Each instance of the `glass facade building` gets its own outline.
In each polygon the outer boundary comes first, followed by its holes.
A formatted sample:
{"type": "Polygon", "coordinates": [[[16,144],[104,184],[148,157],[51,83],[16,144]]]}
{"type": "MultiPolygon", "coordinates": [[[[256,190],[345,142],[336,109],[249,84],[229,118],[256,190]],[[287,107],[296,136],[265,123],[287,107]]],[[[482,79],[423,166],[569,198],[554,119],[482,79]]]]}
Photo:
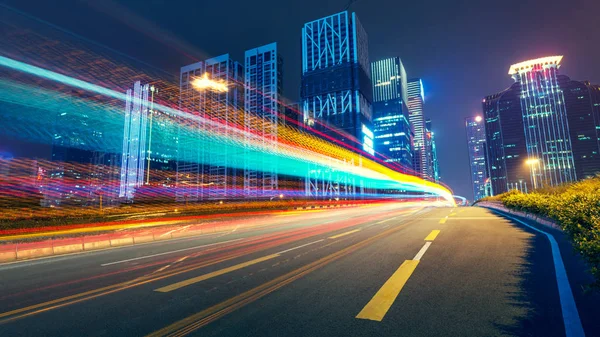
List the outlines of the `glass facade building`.
{"type": "Polygon", "coordinates": [[[574,81],[563,75],[558,75],[558,81],[563,92],[567,111],[567,118],[571,137],[573,157],[577,179],[583,179],[595,176],[596,174],[600,173],[600,86],[591,84],[587,81],[574,81]]]}
{"type": "Polygon", "coordinates": [[[425,138],[426,136],[426,131],[424,113],[424,94],[423,85],[420,78],[407,80],[407,104],[409,115],[409,119],[414,135],[413,147],[414,149],[414,169],[419,175],[425,179],[431,179],[427,162],[427,155],[425,138]]]}
{"type": "Polygon", "coordinates": [[[473,192],[473,201],[479,200],[487,195],[486,190],[486,183],[488,178],[486,164],[486,145],[485,122],[482,116],[466,117],[465,122],[466,132],[470,169],[473,192]]]}
{"type": "Polygon", "coordinates": [[[432,126],[431,119],[427,118],[425,122],[426,128],[426,147],[427,161],[428,175],[434,182],[439,182],[440,177],[438,161],[437,156],[437,148],[435,138],[435,134],[433,131],[432,126]]]}
{"type": "Polygon", "coordinates": [[[551,56],[523,62],[512,65],[509,69],[509,73],[517,83],[520,83],[520,99],[522,116],[524,127],[528,159],[537,160],[539,164],[533,164],[531,171],[537,186],[548,185],[553,186],[576,180],[575,166],[573,159],[572,145],[567,117],[567,109],[563,92],[558,82],[558,70],[562,56],[551,56]]]}
{"type": "Polygon", "coordinates": [[[408,109],[406,105],[407,93],[407,79],[405,69],[399,57],[393,57],[371,63],[371,72],[373,88],[373,109],[374,145],[379,157],[386,162],[400,164],[403,171],[412,171],[413,167],[413,135],[408,118],[408,109]]]}
{"type": "Polygon", "coordinates": [[[183,128],[180,128],[178,138],[177,189],[176,197],[178,201],[215,200],[234,197],[240,174],[234,167],[239,167],[244,164],[232,162],[233,155],[223,151],[208,155],[197,145],[197,140],[204,136],[203,130],[210,134],[215,133],[226,135],[232,133],[232,128],[228,125],[238,123],[243,120],[244,96],[244,78],[243,65],[230,58],[229,53],[202,61],[181,68],[180,75],[180,110],[195,116],[202,117],[192,121],[187,119],[180,122],[185,124],[195,123],[196,127],[182,135],[183,128]],[[194,80],[202,76],[206,76],[227,86],[228,91],[200,90],[194,87],[194,80]]]}
{"type": "MultiPolygon", "coordinates": [[[[278,122],[283,116],[280,101],[282,93],[282,59],[278,53],[276,42],[267,45],[245,51],[245,78],[244,119],[245,129],[252,132],[261,139],[264,147],[268,148],[273,152],[277,150],[278,130],[278,122]]],[[[272,197],[278,188],[277,163],[269,162],[261,159],[255,151],[248,151],[244,156],[244,196],[253,198],[260,197],[272,197]],[[261,170],[251,169],[262,166],[261,170]]]]}
{"type": "Polygon", "coordinates": [[[368,38],[355,13],[344,11],[339,13],[306,23],[302,29],[302,71],[301,102],[305,123],[310,125],[314,123],[314,127],[329,134],[337,139],[368,152],[373,152],[369,145],[369,133],[362,130],[372,130],[372,117],[371,112],[372,90],[368,52],[368,38]]]}
{"type": "Polygon", "coordinates": [[[511,189],[518,189],[525,192],[532,187],[530,169],[526,164],[527,154],[526,142],[521,111],[520,92],[520,83],[515,83],[508,88],[498,93],[483,98],[483,117],[485,121],[487,174],[490,180],[490,195],[495,195],[506,192],[511,189]]]}

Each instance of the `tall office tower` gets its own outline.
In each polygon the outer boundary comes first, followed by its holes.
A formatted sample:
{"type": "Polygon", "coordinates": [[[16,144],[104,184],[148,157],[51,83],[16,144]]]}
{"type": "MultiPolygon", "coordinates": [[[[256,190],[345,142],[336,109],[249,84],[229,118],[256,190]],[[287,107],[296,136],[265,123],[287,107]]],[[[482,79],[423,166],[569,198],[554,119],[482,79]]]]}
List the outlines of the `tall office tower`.
{"type": "Polygon", "coordinates": [[[532,164],[532,172],[534,183],[539,186],[546,185],[553,186],[576,180],[576,174],[575,169],[564,95],[557,78],[558,70],[562,56],[552,56],[522,62],[512,65],[508,72],[521,87],[520,97],[522,117],[524,125],[525,135],[528,157],[531,161],[537,161],[537,164],[532,164]]]}
{"type": "Polygon", "coordinates": [[[126,95],[126,101],[123,140],[123,148],[121,160],[121,169],[119,197],[133,200],[135,189],[143,185],[145,176],[146,163],[147,127],[148,118],[150,107],[150,85],[141,85],[140,80],[134,83],[134,89],[128,89],[126,95]]]}
{"type": "Polygon", "coordinates": [[[567,111],[567,117],[572,145],[573,157],[577,179],[583,179],[595,176],[596,174],[600,173],[600,86],[596,85],[592,85],[589,81],[574,81],[563,75],[558,75],[558,81],[563,91],[564,98],[567,111]]]}
{"type": "Polygon", "coordinates": [[[399,57],[394,57],[370,63],[373,88],[373,126],[375,139],[374,143],[376,151],[385,162],[397,163],[405,167],[408,171],[412,171],[413,165],[412,132],[408,121],[407,92],[407,78],[405,69],[399,57]]]}
{"type": "Polygon", "coordinates": [[[486,145],[485,122],[482,116],[466,117],[465,122],[467,142],[472,185],[473,191],[473,202],[487,196],[486,189],[487,172],[486,163],[486,145]]]}
{"type": "Polygon", "coordinates": [[[314,127],[346,143],[362,149],[366,152],[373,154],[372,141],[372,118],[371,114],[372,90],[368,52],[368,38],[355,13],[345,11],[304,24],[302,31],[302,81],[301,96],[304,119],[309,124],[316,120],[314,127]],[[332,131],[321,126],[319,122],[338,130],[332,131]]]}
{"type": "Polygon", "coordinates": [[[56,111],[54,123],[51,127],[52,137],[51,164],[45,172],[45,182],[41,190],[43,197],[41,201],[41,206],[80,205],[87,204],[90,196],[88,184],[91,164],[94,152],[91,148],[99,144],[106,144],[109,140],[104,137],[110,126],[102,124],[92,118],[96,113],[105,112],[103,107],[84,105],[84,98],[90,97],[84,91],[73,90],[60,98],[61,109],[56,111]]]}
{"type": "MultiPolygon", "coordinates": [[[[245,51],[245,112],[244,121],[246,130],[251,131],[260,137],[263,148],[271,152],[277,152],[278,124],[282,115],[282,106],[280,102],[282,91],[282,59],[278,53],[276,42],[267,45],[245,51]]],[[[256,152],[248,150],[244,157],[244,196],[253,198],[261,197],[272,197],[278,188],[277,162],[263,160],[256,152]]]]}
{"type": "Polygon", "coordinates": [[[527,166],[527,150],[521,111],[520,92],[520,83],[515,83],[508,88],[498,93],[485,97],[482,104],[485,123],[486,143],[486,156],[487,174],[490,180],[490,195],[500,194],[512,189],[518,189],[524,192],[533,187],[530,171],[533,167],[527,166]]]}
{"type": "Polygon", "coordinates": [[[430,179],[429,170],[427,163],[427,154],[425,141],[426,133],[424,114],[423,110],[424,106],[424,94],[422,80],[418,78],[408,80],[407,85],[407,104],[409,115],[409,120],[414,133],[414,141],[413,146],[415,155],[414,158],[414,170],[425,179],[430,179]]]}
{"type": "Polygon", "coordinates": [[[437,156],[437,148],[435,138],[435,134],[432,129],[431,119],[427,118],[425,122],[426,128],[426,150],[427,156],[428,174],[434,182],[438,182],[440,177],[439,176],[439,168],[437,156]]]}
{"type": "Polygon", "coordinates": [[[227,53],[220,56],[186,66],[181,68],[180,77],[180,109],[185,112],[198,117],[184,120],[188,127],[184,128],[180,127],[179,133],[177,173],[177,201],[195,201],[203,199],[220,199],[237,196],[235,191],[241,184],[237,181],[238,175],[238,170],[234,168],[244,164],[233,163],[233,159],[241,154],[228,153],[226,149],[216,152],[208,152],[199,145],[198,140],[208,134],[217,134],[228,135],[233,131],[229,126],[242,124],[244,116],[243,109],[243,66],[239,63],[232,60],[227,53]],[[201,77],[206,77],[211,80],[217,81],[225,86],[228,90],[216,90],[196,85],[201,77]]]}

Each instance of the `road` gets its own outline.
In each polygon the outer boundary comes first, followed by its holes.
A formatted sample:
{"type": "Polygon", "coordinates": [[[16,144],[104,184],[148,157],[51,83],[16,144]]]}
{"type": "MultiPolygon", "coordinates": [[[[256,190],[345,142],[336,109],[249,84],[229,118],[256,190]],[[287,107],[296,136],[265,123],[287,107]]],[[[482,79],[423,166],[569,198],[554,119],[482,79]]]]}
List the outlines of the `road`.
{"type": "Polygon", "coordinates": [[[142,336],[146,335],[255,336],[565,336],[565,321],[573,337],[573,322],[580,322],[587,336],[600,335],[600,295],[583,292],[582,286],[590,281],[581,262],[560,232],[542,228],[556,239],[568,278],[557,281],[556,257],[546,234],[482,208],[428,208],[398,204],[380,204],[344,209],[298,211],[252,217],[243,220],[265,225],[222,233],[0,265],[0,336],[142,336]],[[565,283],[572,289],[575,312],[570,311],[563,292],[565,283]]]}

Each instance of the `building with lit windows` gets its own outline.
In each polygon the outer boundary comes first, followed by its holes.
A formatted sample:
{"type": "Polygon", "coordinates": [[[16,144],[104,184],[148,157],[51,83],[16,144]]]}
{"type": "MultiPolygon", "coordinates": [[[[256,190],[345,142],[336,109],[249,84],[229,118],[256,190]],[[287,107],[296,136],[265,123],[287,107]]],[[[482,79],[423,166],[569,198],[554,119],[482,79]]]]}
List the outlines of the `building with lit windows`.
{"type": "Polygon", "coordinates": [[[466,117],[465,122],[466,132],[469,160],[472,186],[473,190],[473,202],[487,196],[486,191],[487,172],[486,163],[486,146],[485,121],[482,116],[466,117]]]}
{"type": "Polygon", "coordinates": [[[486,138],[486,161],[490,187],[490,195],[496,195],[512,189],[518,189],[524,192],[530,190],[533,186],[530,173],[530,169],[527,165],[527,150],[521,111],[520,92],[520,83],[515,83],[508,88],[498,93],[484,97],[482,104],[486,138]]]}
{"type": "Polygon", "coordinates": [[[427,118],[425,122],[426,128],[426,149],[427,159],[428,175],[433,181],[438,182],[440,178],[438,161],[437,156],[437,148],[435,138],[435,134],[433,131],[432,126],[431,119],[427,118]]]}
{"type": "MultiPolygon", "coordinates": [[[[270,148],[273,152],[277,150],[278,128],[278,123],[283,116],[280,101],[282,93],[282,59],[278,53],[276,42],[267,45],[245,51],[245,77],[244,119],[245,129],[260,137],[265,147],[270,148]]],[[[244,157],[244,196],[252,198],[263,197],[272,197],[277,190],[278,184],[277,163],[263,160],[256,152],[248,150],[244,157]]]]}
{"type": "Polygon", "coordinates": [[[138,80],[134,85],[134,89],[128,89],[126,93],[126,102],[124,124],[123,149],[121,160],[121,168],[119,198],[133,199],[136,187],[137,189],[144,184],[145,176],[147,154],[146,150],[147,142],[148,121],[150,113],[151,89],[149,84],[142,85],[138,80]]]}
{"type": "Polygon", "coordinates": [[[373,102],[372,109],[373,113],[374,141],[375,148],[379,156],[386,162],[400,164],[405,171],[413,171],[413,151],[412,147],[413,135],[408,118],[408,109],[406,105],[407,95],[407,78],[405,69],[399,57],[394,57],[370,63],[373,88],[373,102]]]}
{"type": "Polygon", "coordinates": [[[193,128],[184,128],[180,127],[178,136],[177,189],[176,200],[181,201],[216,200],[240,196],[235,193],[239,187],[240,172],[231,161],[238,154],[230,153],[226,150],[216,153],[204,151],[198,144],[198,140],[204,137],[204,132],[228,135],[233,131],[227,124],[243,121],[244,115],[244,74],[242,64],[231,59],[228,53],[220,56],[201,61],[181,68],[180,75],[180,110],[191,115],[201,117],[197,119],[186,119],[181,122],[185,124],[195,123],[193,128]],[[205,77],[224,85],[228,90],[214,90],[195,86],[195,80],[205,77]],[[208,123],[209,118],[212,122],[208,123]]]}
{"type": "Polygon", "coordinates": [[[310,124],[314,123],[314,127],[345,143],[361,149],[373,155],[374,149],[368,144],[372,141],[372,117],[371,112],[372,90],[368,52],[368,38],[355,13],[344,11],[339,13],[306,23],[302,29],[302,71],[301,102],[305,122],[310,124]]]}
{"type": "Polygon", "coordinates": [[[600,172],[600,88],[585,81],[575,81],[557,73],[563,56],[552,56],[526,61],[512,65],[508,70],[515,82],[511,87],[499,93],[485,97],[483,101],[483,109],[485,124],[488,173],[490,180],[492,194],[499,194],[515,188],[524,192],[545,185],[553,186],[593,176],[600,172]]]}
{"type": "Polygon", "coordinates": [[[600,86],[596,85],[592,85],[589,81],[575,81],[563,75],[558,75],[558,82],[563,92],[565,103],[567,110],[567,117],[571,139],[572,149],[576,175],[578,179],[583,179],[595,176],[596,174],[600,173],[600,86]]]}
{"type": "Polygon", "coordinates": [[[512,65],[509,69],[509,73],[517,83],[520,83],[520,98],[528,158],[539,161],[533,164],[531,170],[538,184],[553,186],[577,180],[573,158],[572,144],[570,135],[564,94],[558,82],[558,70],[562,56],[552,56],[522,62],[512,65]]]}
{"type": "Polygon", "coordinates": [[[425,179],[431,179],[427,162],[427,156],[425,139],[426,135],[426,130],[424,114],[424,93],[422,80],[418,78],[407,80],[407,104],[409,115],[409,120],[414,133],[414,139],[413,143],[414,153],[414,170],[425,179]]]}

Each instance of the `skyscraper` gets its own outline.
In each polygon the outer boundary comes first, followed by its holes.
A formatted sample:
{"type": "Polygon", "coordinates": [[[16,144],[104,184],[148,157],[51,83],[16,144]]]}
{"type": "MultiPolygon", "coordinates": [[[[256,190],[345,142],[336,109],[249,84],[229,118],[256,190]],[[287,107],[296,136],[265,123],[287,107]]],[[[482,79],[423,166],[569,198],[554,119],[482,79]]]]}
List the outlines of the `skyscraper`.
{"type": "MultiPolygon", "coordinates": [[[[280,102],[282,91],[282,59],[278,53],[276,42],[267,45],[245,51],[245,114],[244,121],[246,130],[251,130],[261,138],[264,147],[276,151],[278,135],[278,123],[282,115],[282,106],[280,102]]],[[[278,187],[277,163],[269,162],[259,158],[255,151],[247,151],[245,156],[244,175],[244,195],[248,197],[272,197],[278,187]],[[262,171],[254,168],[262,166],[262,171]]]]}
{"type": "Polygon", "coordinates": [[[344,142],[363,149],[366,152],[373,153],[372,142],[372,118],[371,113],[372,91],[368,53],[368,38],[355,13],[345,11],[306,23],[302,30],[302,80],[301,97],[304,120],[310,124],[315,119],[314,127],[344,142]],[[334,129],[333,131],[319,125],[319,122],[334,129]]]}
{"type": "Polygon", "coordinates": [[[495,195],[506,192],[511,189],[518,189],[525,192],[532,188],[530,169],[527,165],[527,151],[521,111],[520,94],[520,83],[515,83],[508,88],[496,94],[484,97],[482,105],[485,123],[487,173],[490,180],[491,189],[490,194],[495,195]]]}
{"type": "Polygon", "coordinates": [[[126,100],[124,126],[123,143],[119,197],[133,200],[135,189],[143,185],[145,178],[146,160],[147,154],[146,150],[147,140],[147,126],[150,107],[150,93],[151,89],[148,84],[142,85],[138,80],[134,85],[134,89],[128,89],[126,93],[126,100]]]}
{"type": "Polygon", "coordinates": [[[558,70],[562,56],[551,56],[513,64],[509,69],[509,73],[517,83],[520,83],[520,93],[521,109],[525,133],[527,151],[530,162],[537,161],[532,167],[532,174],[538,185],[546,184],[552,186],[577,180],[573,158],[572,145],[567,117],[567,111],[564,94],[557,80],[558,70]]]}
{"type": "Polygon", "coordinates": [[[476,201],[486,196],[486,183],[488,176],[487,177],[486,158],[486,145],[485,122],[482,116],[466,117],[465,122],[467,141],[471,178],[473,191],[473,200],[476,201]]]}
{"type": "Polygon", "coordinates": [[[558,75],[558,81],[563,92],[567,113],[567,117],[572,145],[573,157],[577,179],[582,179],[592,177],[600,172],[600,86],[596,85],[592,85],[589,81],[577,81],[569,79],[566,75],[558,75]]]}
{"type": "Polygon", "coordinates": [[[408,80],[407,87],[407,103],[409,115],[409,120],[414,133],[414,141],[413,145],[415,154],[414,159],[414,170],[425,179],[430,179],[429,170],[427,163],[427,156],[425,140],[426,135],[426,131],[424,115],[424,93],[422,80],[418,78],[408,80]]]}
{"type": "Polygon", "coordinates": [[[437,148],[435,138],[435,133],[433,132],[431,119],[427,118],[425,122],[426,128],[426,151],[427,157],[428,175],[433,181],[438,182],[440,177],[439,174],[439,168],[437,156],[437,148]]]}
{"type": "Polygon", "coordinates": [[[239,173],[231,161],[230,154],[226,150],[208,154],[197,143],[198,138],[214,133],[226,135],[232,132],[230,125],[239,125],[244,118],[243,107],[243,66],[230,58],[229,53],[182,67],[180,74],[180,110],[201,118],[197,119],[185,120],[184,124],[194,123],[193,128],[184,130],[180,127],[178,147],[177,180],[177,201],[195,201],[203,199],[221,199],[236,196],[237,180],[239,173]],[[221,91],[195,87],[195,81],[201,77],[206,77],[222,84],[228,89],[221,91]]]}
{"type": "Polygon", "coordinates": [[[407,97],[407,78],[405,69],[399,57],[394,57],[370,63],[373,88],[373,123],[375,142],[374,140],[375,149],[384,161],[399,164],[412,172],[413,166],[412,132],[408,119],[408,109],[406,105],[407,97]]]}

